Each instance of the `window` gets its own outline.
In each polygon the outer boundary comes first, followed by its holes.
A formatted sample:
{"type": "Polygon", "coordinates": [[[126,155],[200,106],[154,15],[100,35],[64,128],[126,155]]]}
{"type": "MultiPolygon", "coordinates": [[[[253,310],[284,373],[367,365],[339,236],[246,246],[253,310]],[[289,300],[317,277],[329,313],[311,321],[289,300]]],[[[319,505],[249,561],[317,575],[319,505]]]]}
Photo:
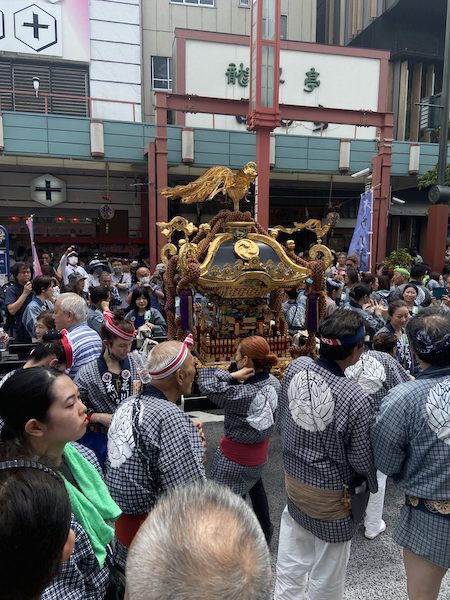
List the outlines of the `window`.
{"type": "Polygon", "coordinates": [[[250,0],[240,0],[239,5],[239,6],[244,7],[250,8],[250,0]]]}
{"type": "Polygon", "coordinates": [[[287,15],[281,15],[280,30],[280,39],[284,40],[288,39],[287,24],[287,15]]]}
{"type": "Polygon", "coordinates": [[[162,57],[154,56],[151,58],[152,76],[152,89],[157,90],[171,90],[172,86],[171,63],[172,59],[167,57],[162,57]]]}
{"type": "Polygon", "coordinates": [[[44,113],[79,116],[89,116],[89,104],[85,97],[89,96],[88,71],[87,67],[67,65],[62,63],[49,63],[34,61],[7,59],[0,59],[0,89],[13,90],[12,92],[0,92],[0,104],[3,111],[44,113]],[[32,81],[34,77],[39,78],[39,90],[40,94],[37,98],[33,92],[32,81]],[[67,96],[78,96],[82,98],[73,98],[67,96]],[[46,100],[44,94],[50,94],[46,100]]]}
{"type": "Polygon", "coordinates": [[[169,0],[174,4],[195,5],[199,6],[203,6],[214,7],[214,0],[169,0]]]}

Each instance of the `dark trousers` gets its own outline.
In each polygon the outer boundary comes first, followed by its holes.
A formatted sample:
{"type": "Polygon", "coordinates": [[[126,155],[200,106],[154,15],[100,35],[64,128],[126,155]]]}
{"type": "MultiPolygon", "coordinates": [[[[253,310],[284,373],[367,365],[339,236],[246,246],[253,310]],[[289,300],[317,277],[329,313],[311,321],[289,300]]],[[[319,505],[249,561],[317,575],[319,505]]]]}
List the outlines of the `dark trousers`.
{"type": "Polygon", "coordinates": [[[261,477],[249,491],[249,494],[255,514],[260,524],[268,544],[270,544],[273,532],[273,526],[270,519],[269,507],[265,490],[261,477]]]}

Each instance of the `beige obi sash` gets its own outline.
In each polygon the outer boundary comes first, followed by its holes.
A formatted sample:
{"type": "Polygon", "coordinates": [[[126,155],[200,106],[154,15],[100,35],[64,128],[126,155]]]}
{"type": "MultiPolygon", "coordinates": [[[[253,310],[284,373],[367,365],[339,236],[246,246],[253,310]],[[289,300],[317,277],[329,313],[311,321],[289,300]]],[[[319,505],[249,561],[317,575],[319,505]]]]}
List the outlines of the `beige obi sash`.
{"type": "Polygon", "coordinates": [[[336,520],[349,516],[350,504],[350,498],[346,489],[334,490],[324,489],[313,487],[293,478],[285,472],[285,485],[288,496],[298,509],[305,513],[312,518],[322,520],[336,520]]]}

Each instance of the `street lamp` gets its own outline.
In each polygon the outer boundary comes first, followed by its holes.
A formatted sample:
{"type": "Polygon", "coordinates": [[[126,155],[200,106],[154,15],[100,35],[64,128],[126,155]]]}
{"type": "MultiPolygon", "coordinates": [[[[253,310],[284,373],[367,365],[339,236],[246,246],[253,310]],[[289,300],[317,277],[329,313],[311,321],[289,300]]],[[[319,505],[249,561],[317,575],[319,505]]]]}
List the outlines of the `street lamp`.
{"type": "Polygon", "coordinates": [[[249,120],[248,129],[256,132],[256,159],[258,175],[255,205],[255,217],[265,229],[269,224],[270,159],[270,133],[280,124],[279,99],[280,40],[281,0],[252,0],[251,13],[251,42],[249,120]]]}

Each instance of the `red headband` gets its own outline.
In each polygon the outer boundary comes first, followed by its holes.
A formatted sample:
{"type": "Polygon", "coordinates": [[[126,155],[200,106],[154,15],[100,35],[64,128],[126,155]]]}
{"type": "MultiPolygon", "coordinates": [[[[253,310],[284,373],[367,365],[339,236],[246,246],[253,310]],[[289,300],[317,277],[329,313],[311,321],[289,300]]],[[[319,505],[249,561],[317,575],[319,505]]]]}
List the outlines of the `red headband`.
{"type": "Polygon", "coordinates": [[[124,340],[129,341],[133,339],[135,335],[136,331],[135,330],[134,325],[132,325],[133,329],[131,333],[126,332],[121,329],[116,325],[114,324],[113,320],[114,316],[112,312],[106,309],[103,313],[105,320],[104,325],[106,329],[116,337],[118,337],[124,340]]]}
{"type": "Polygon", "coordinates": [[[71,368],[73,363],[73,352],[72,347],[68,338],[68,332],[66,329],[62,329],[60,332],[63,336],[60,341],[64,349],[66,360],[66,366],[67,368],[71,368]]]}

